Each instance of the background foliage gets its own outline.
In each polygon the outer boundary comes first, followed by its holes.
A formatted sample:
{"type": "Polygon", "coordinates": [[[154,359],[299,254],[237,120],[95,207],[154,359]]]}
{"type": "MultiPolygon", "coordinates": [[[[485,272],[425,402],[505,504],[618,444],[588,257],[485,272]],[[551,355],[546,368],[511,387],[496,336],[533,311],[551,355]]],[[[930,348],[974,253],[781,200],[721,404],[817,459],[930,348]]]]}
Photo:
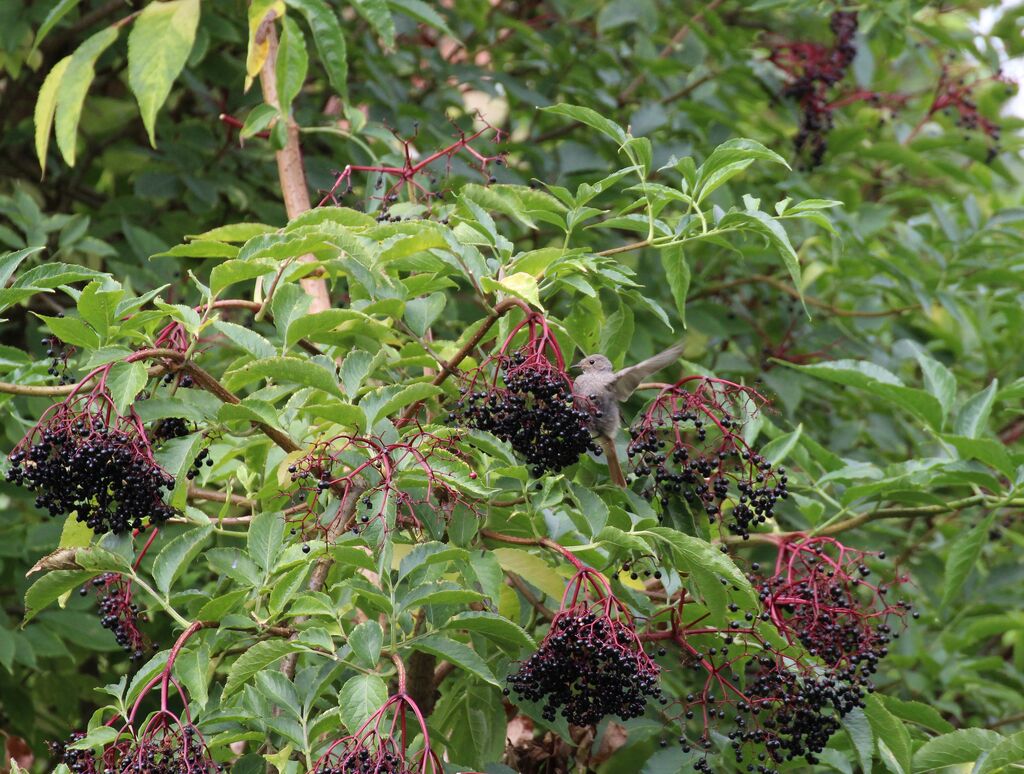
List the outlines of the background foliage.
{"type": "MultiPolygon", "coordinates": [[[[985,2],[945,6],[902,0],[863,3],[842,79],[810,92],[786,45],[800,39],[833,51],[832,4],[812,2],[423,2],[403,0],[111,3],[5,3],[0,26],[0,246],[5,453],[55,400],[11,386],[52,387],[147,346],[175,321],[188,341],[181,351],[244,400],[238,407],[121,364],[111,375],[121,409],[134,402],[146,423],[182,416],[200,430],[165,443],[157,458],[178,481],[170,500],[183,515],[162,529],[137,571],[136,599],[148,619],[140,628],[166,649],[193,619],[221,623],[191,638],[177,669],[215,757],[238,771],[306,771],[328,737],[352,730],[387,696],[394,652],[438,679],[428,722],[436,751],[468,770],[674,771],[692,762],[653,705],[645,717],[581,733],[503,698],[504,677],[547,631],[542,609],[556,609],[569,565],[537,541],[553,539],[608,576],[641,620],[657,605],[616,569],[646,553],[672,595],[684,586],[715,613],[714,573],[738,572],[709,541],[725,542],[739,567],[774,561],[770,539],[739,540],[680,509],[664,513],[670,534],[693,537],[694,555],[649,536],[661,507],[612,488],[598,459],[535,479],[506,446],[483,437],[439,468],[452,492],[475,503],[426,529],[365,535],[371,559],[351,539],[287,531],[280,516],[292,464],[315,442],[347,431],[399,438],[388,419],[412,409],[439,436],[458,387],[427,385],[501,298],[517,298],[544,312],[567,359],[598,350],[623,366],[686,336],[685,362],[671,376],[706,373],[760,389],[772,403],[744,426],[744,439],[789,470],[791,494],[761,532],[817,531],[889,557],[881,573],[909,572],[905,595],[919,613],[879,666],[879,695],[833,736],[820,768],[925,771],[977,761],[979,772],[1020,765],[1024,620],[1021,616],[1022,380],[1021,162],[1018,119],[999,113],[1016,88],[997,75],[1002,58],[1022,54],[1019,8],[1004,9],[990,35],[976,31],[985,2]],[[383,210],[377,172],[354,171],[342,206],[299,217],[273,154],[299,137],[312,205],[333,188],[345,166],[393,167],[453,148],[416,178],[440,196],[427,202],[403,186],[383,210]],[[326,281],[333,310],[310,310],[309,272],[326,281]],[[264,37],[269,23],[281,41],[268,97],[264,37]],[[459,139],[483,130],[467,147],[504,160],[481,173],[459,139]],[[325,554],[340,560],[312,591],[306,588],[325,554]],[[302,452],[276,447],[259,426],[293,439],[302,452]],[[271,667],[300,653],[291,681],[271,667]],[[184,478],[202,447],[214,464],[184,478]],[[75,350],[47,357],[52,333],[75,350]],[[481,528],[534,542],[512,544],[481,534],[481,528]],[[213,297],[244,303],[204,313],[213,297]]],[[[94,599],[60,595],[101,571],[130,572],[131,540],[93,537],[70,520],[45,518],[22,488],[0,487],[0,724],[9,754],[30,770],[52,770],[44,742],[85,728],[139,670],[100,624],[94,599]],[[78,550],[77,558],[50,557],[47,575],[25,573],[58,547],[78,550]]],[[[509,332],[518,310],[497,322],[462,368],[478,364],[509,332]]],[[[422,491],[414,465],[397,489],[422,491]]],[[[141,673],[160,672],[164,650],[141,673]]],[[[650,396],[628,401],[629,419],[650,396]]],[[[667,674],[679,653],[658,659],[667,674]]]]}

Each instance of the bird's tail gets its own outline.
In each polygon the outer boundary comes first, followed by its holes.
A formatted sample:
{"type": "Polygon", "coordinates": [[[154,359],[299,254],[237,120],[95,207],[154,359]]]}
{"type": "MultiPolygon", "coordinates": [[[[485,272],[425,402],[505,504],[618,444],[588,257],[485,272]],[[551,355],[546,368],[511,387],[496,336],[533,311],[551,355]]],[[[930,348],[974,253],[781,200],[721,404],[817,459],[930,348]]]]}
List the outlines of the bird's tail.
{"type": "Polygon", "coordinates": [[[606,458],[611,479],[616,485],[622,488],[626,488],[627,484],[618,458],[614,440],[604,437],[600,437],[599,441],[606,458]]]}

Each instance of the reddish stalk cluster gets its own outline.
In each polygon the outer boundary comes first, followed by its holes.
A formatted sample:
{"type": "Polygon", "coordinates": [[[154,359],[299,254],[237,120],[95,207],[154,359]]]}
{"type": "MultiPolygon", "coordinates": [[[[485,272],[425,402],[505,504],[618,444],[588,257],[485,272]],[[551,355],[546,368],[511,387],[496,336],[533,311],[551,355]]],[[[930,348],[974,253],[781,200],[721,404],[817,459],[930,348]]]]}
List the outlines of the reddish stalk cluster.
{"type": "Polygon", "coordinates": [[[670,506],[673,497],[681,498],[689,507],[703,511],[712,521],[719,520],[732,532],[747,538],[752,528],[772,517],[777,502],[788,497],[786,470],[774,467],[742,440],[743,425],[766,405],[766,400],[754,390],[726,380],[700,376],[691,376],[664,387],[631,427],[627,455],[633,475],[646,482],[643,494],[649,499],[658,499],[664,510],[670,506]]]}
{"type": "Polygon", "coordinates": [[[353,734],[334,741],[314,764],[311,774],[442,774],[444,768],[438,756],[431,748],[426,722],[418,706],[405,691],[404,676],[400,671],[399,692],[391,697],[366,721],[353,734]],[[423,739],[423,748],[413,756],[409,755],[408,747],[415,730],[410,735],[407,718],[411,714],[423,739]]]}
{"type": "Polygon", "coordinates": [[[143,530],[147,524],[162,523],[175,514],[175,510],[163,502],[163,490],[172,488],[175,480],[155,462],[149,440],[140,419],[132,408],[122,415],[118,413],[107,386],[111,365],[107,364],[89,373],[62,403],[51,406],[8,456],[12,464],[7,474],[8,481],[37,493],[36,506],[55,516],[75,512],[78,519],[97,532],[121,533],[130,529],[143,530]],[[84,385],[95,379],[94,387],[88,393],[82,392],[84,385]]]}
{"type": "Polygon", "coordinates": [[[556,339],[543,316],[529,311],[525,319],[514,326],[496,353],[487,358],[479,367],[466,375],[460,398],[449,417],[450,422],[489,432],[510,444],[516,452],[525,458],[535,476],[541,476],[546,471],[557,471],[578,461],[579,457],[589,451],[599,454],[601,449],[593,440],[587,426],[590,416],[585,406],[579,404],[572,391],[572,381],[566,371],[565,361],[556,339]],[[515,346],[521,332],[526,334],[526,341],[515,346]]]}
{"type": "Polygon", "coordinates": [[[965,75],[954,75],[948,65],[944,64],[934,97],[926,117],[919,126],[939,112],[947,112],[954,116],[958,126],[966,131],[977,130],[987,136],[992,142],[988,152],[988,160],[991,161],[998,153],[998,144],[1001,133],[1000,127],[980,113],[974,95],[977,89],[986,83],[995,82],[1006,84],[1007,88],[1012,88],[1012,82],[1000,73],[988,78],[971,78],[965,75]]]}
{"type": "Polygon", "coordinates": [[[612,592],[603,574],[577,563],[578,571],[564,593],[559,611],[552,621],[549,631],[536,651],[508,679],[507,695],[513,692],[526,701],[544,701],[543,716],[553,722],[558,710],[572,724],[582,726],[595,724],[611,714],[626,720],[644,715],[648,698],[664,701],[658,684],[659,668],[646,653],[636,631],[633,616],[612,592]]]}
{"type": "MultiPolygon", "coordinates": [[[[748,759],[748,771],[770,774],[782,763],[801,757],[813,765],[846,714],[863,704],[864,694],[875,690],[869,678],[887,652],[888,641],[899,636],[891,623],[902,620],[911,607],[905,603],[885,604],[886,584],[867,585],[867,554],[844,546],[831,538],[806,538],[779,543],[777,567],[769,578],[761,578],[756,563],[752,575],[766,609],[759,615],[747,612],[739,619],[740,606],[730,602],[728,610],[738,618],[719,625],[709,620],[710,612],[690,613],[694,603],[684,595],[678,604],[661,614],[670,616],[667,628],[656,615],[651,630],[640,635],[643,640],[672,643],[681,651],[682,663],[697,675],[697,685],[686,695],[676,716],[682,730],[678,741],[684,752],[706,753],[694,763],[698,770],[709,771],[706,755],[714,747],[714,737],[724,737],[739,763],[748,759]]],[[[889,586],[907,580],[897,576],[889,586]]]]}
{"type": "MultiPolygon", "coordinates": [[[[215,774],[225,770],[212,759],[202,734],[192,722],[187,695],[172,673],[176,659],[187,640],[203,627],[200,623],[194,623],[180,636],[170,652],[164,669],[147,683],[118,728],[117,737],[104,748],[98,758],[90,751],[68,749],[69,745],[81,739],[82,734],[74,734],[68,742],[50,745],[58,763],[65,762],[72,771],[87,774],[111,773],[130,774],[141,772],[148,774],[215,774]],[[158,688],[159,709],[138,725],[141,704],[158,688]],[[183,708],[179,715],[170,709],[171,687],[181,699],[183,708]]],[[[116,727],[121,716],[115,716],[106,724],[111,727],[116,727]]]]}
{"type": "Polygon", "coordinates": [[[377,176],[374,185],[375,190],[371,198],[382,202],[378,221],[398,221],[400,217],[388,215],[387,209],[398,200],[403,191],[411,203],[421,200],[428,202],[441,194],[431,189],[437,183],[436,165],[443,160],[445,176],[451,175],[452,160],[461,153],[469,157],[469,166],[479,171],[488,182],[492,183],[496,180],[490,173],[490,165],[502,166],[505,162],[503,154],[486,155],[479,152],[472,144],[486,133],[493,132],[495,142],[500,142],[503,136],[501,131],[486,124],[482,128],[469,134],[461,130],[457,131],[456,140],[447,146],[419,160],[414,160],[414,145],[419,129],[418,124],[412,137],[402,138],[395,134],[402,146],[403,162],[401,166],[385,165],[347,165],[337,176],[332,186],[321,199],[317,206],[340,204],[340,199],[352,191],[352,177],[354,173],[364,173],[377,176]],[[429,188],[419,181],[427,177],[429,188]]]}
{"type": "MultiPolygon", "coordinates": [[[[151,647],[149,640],[139,629],[139,624],[147,619],[140,613],[139,608],[134,600],[131,581],[118,573],[105,573],[93,579],[91,585],[97,596],[101,625],[112,632],[117,642],[130,656],[133,661],[140,660],[151,647]]],[[[80,592],[84,597],[88,592],[88,587],[83,587],[80,592]]]]}
{"type": "Polygon", "coordinates": [[[890,587],[906,582],[909,578],[896,576],[891,583],[872,584],[868,579],[872,572],[867,563],[871,558],[884,559],[884,553],[870,553],[848,547],[831,537],[811,537],[780,544],[773,574],[769,577],[751,576],[771,621],[789,642],[801,642],[809,654],[820,659],[843,680],[853,683],[866,683],[880,659],[886,655],[890,639],[895,635],[889,622],[893,618],[902,619],[911,610],[906,602],[888,603],[887,598],[890,587]]]}
{"type": "Polygon", "coordinates": [[[306,533],[339,534],[350,526],[357,534],[376,524],[385,533],[396,527],[420,530],[425,526],[438,533],[459,506],[475,512],[474,504],[452,483],[446,472],[447,462],[458,460],[457,435],[445,437],[418,429],[399,441],[389,443],[378,437],[341,434],[314,444],[308,453],[288,467],[292,481],[298,482],[297,505],[287,510],[289,519],[306,533]],[[339,523],[349,517],[341,503],[357,494],[360,499],[351,522],[339,523]],[[320,509],[320,500],[326,492],[339,498],[325,509],[320,509]]]}
{"type": "Polygon", "coordinates": [[[837,11],[831,15],[830,27],[834,37],[832,45],[802,41],[785,42],[774,46],[768,59],[788,76],[784,95],[797,101],[801,111],[799,130],[794,142],[797,155],[808,151],[807,167],[813,168],[821,164],[827,149],[827,136],[834,125],[833,111],[856,102],[866,101],[874,105],[886,104],[895,108],[907,101],[903,95],[893,94],[886,95],[865,89],[857,89],[841,94],[832,94],[833,88],[844,79],[856,55],[855,37],[858,26],[857,12],[837,11]]]}

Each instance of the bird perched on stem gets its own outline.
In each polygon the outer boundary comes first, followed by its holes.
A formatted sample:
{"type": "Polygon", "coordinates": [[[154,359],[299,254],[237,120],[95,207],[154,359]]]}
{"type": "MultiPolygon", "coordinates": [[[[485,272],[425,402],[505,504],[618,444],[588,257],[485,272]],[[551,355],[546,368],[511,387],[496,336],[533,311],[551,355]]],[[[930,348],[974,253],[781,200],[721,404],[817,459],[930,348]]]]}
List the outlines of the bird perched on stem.
{"type": "Polygon", "coordinates": [[[613,482],[622,487],[627,486],[617,455],[615,440],[620,424],[619,402],[628,398],[647,376],[660,370],[674,362],[682,355],[684,344],[681,342],[635,365],[616,371],[608,358],[600,354],[586,356],[574,366],[582,372],[573,382],[573,394],[589,403],[591,410],[590,430],[594,433],[605,454],[613,482]]]}

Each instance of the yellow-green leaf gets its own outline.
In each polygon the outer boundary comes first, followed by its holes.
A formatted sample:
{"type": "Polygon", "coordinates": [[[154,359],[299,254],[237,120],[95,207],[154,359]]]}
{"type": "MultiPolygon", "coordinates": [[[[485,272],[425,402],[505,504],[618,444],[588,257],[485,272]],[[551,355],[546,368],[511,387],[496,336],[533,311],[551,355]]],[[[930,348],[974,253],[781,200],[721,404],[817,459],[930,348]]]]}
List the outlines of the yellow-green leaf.
{"type": "Polygon", "coordinates": [[[57,144],[68,166],[74,166],[75,158],[77,130],[85,97],[95,75],[95,64],[100,55],[115,41],[118,35],[118,28],[110,26],[103,29],[83,42],[73,54],[64,74],[57,87],[55,119],[57,144]]]}
{"type": "Polygon", "coordinates": [[[60,60],[51,70],[46,77],[40,90],[34,113],[35,135],[35,146],[41,170],[41,175],[45,175],[46,158],[56,105],[58,87],[72,57],[68,56],[60,60]]]}

